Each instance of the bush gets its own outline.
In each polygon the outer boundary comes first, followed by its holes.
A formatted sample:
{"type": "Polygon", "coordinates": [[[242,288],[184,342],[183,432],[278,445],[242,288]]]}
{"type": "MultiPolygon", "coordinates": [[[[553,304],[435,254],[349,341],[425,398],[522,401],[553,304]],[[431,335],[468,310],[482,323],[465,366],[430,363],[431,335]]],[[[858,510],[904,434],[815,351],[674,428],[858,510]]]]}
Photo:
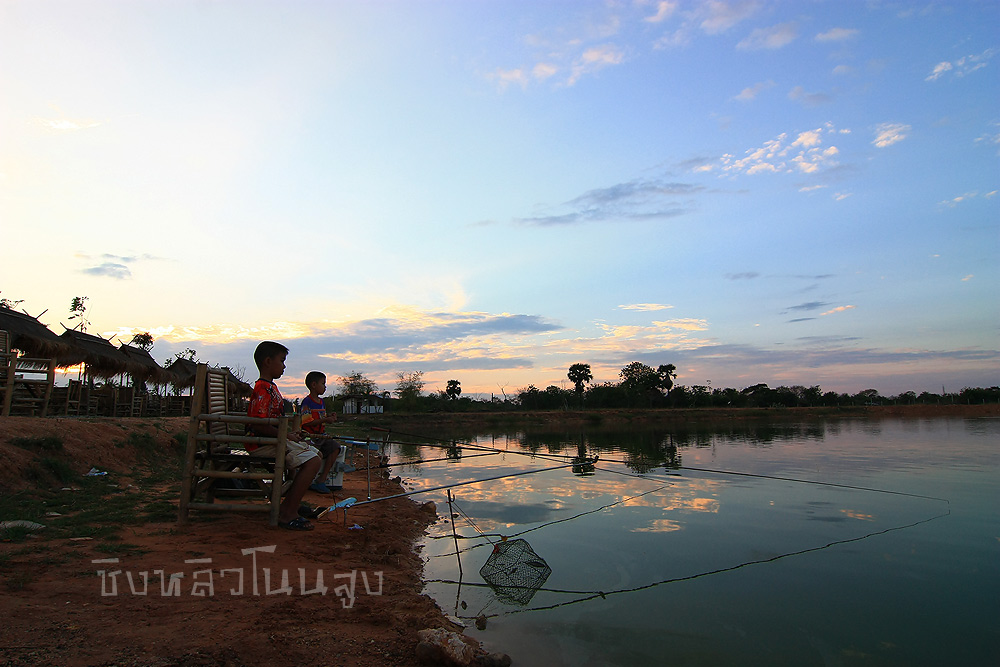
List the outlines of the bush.
{"type": "Polygon", "coordinates": [[[53,451],[61,451],[63,448],[63,443],[60,437],[49,435],[51,436],[29,437],[18,437],[9,439],[9,443],[20,448],[32,450],[53,451]]]}

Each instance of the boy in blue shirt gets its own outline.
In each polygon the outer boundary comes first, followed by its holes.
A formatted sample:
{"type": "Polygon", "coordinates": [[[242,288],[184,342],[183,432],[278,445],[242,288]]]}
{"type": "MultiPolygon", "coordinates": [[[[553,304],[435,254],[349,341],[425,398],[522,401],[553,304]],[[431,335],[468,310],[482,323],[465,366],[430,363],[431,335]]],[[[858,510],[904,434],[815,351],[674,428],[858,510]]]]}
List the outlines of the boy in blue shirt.
{"type": "Polygon", "coordinates": [[[318,371],[311,371],[306,375],[305,382],[310,394],[301,400],[300,411],[302,418],[302,430],[315,442],[324,459],[323,467],[315,481],[309,488],[317,493],[332,493],[325,483],[339,456],[341,447],[334,440],[323,438],[325,424],[336,422],[336,414],[327,415],[323,401],[321,397],[326,391],[326,375],[318,371]]]}

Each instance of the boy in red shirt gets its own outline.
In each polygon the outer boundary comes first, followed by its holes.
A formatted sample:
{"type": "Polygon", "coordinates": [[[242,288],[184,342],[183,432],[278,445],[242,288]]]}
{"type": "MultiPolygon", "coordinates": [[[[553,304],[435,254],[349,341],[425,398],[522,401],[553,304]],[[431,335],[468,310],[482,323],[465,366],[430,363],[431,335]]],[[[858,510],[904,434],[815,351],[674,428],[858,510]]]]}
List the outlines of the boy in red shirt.
{"type": "MultiPolygon", "coordinates": [[[[279,526],[292,530],[313,530],[314,526],[304,517],[299,516],[299,510],[303,496],[320,468],[321,460],[318,449],[300,441],[297,435],[289,432],[287,437],[286,454],[286,467],[295,471],[292,485],[285,494],[279,509],[279,526]]],[[[251,417],[271,418],[284,416],[284,400],[273,381],[284,373],[288,347],[272,341],[264,341],[258,345],[254,353],[254,360],[261,374],[252,391],[247,414],[251,417]]],[[[252,435],[272,437],[277,435],[277,427],[265,425],[254,425],[251,430],[252,435]]],[[[273,456],[276,448],[272,445],[258,446],[248,443],[246,447],[248,451],[257,455],[273,456]]]]}

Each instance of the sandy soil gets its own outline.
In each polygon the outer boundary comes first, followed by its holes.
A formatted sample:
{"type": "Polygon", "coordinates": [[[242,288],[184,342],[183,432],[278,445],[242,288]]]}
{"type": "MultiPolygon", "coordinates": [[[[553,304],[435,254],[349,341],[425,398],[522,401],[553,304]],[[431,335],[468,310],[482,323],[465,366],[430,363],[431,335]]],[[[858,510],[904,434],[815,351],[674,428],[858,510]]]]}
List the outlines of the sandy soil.
{"type": "MultiPolygon", "coordinates": [[[[342,511],[317,521],[313,532],[294,532],[267,526],[264,513],[202,513],[184,526],[170,521],[124,526],[118,536],[128,549],[116,552],[113,541],[47,537],[44,530],[36,537],[0,544],[0,665],[347,665],[416,665],[417,631],[427,628],[457,629],[421,590],[422,559],[412,546],[430,522],[437,520],[433,509],[404,498],[352,509],[345,519],[342,511]],[[179,595],[163,596],[161,579],[180,572],[179,595]],[[305,574],[305,591],[317,589],[317,573],[321,573],[327,594],[302,594],[301,569],[305,574]],[[146,596],[133,593],[126,573],[139,593],[143,590],[142,573],[148,571],[149,587],[146,596]],[[290,593],[267,594],[281,589],[281,572],[288,571],[290,593]],[[240,567],[245,574],[242,594],[232,593],[238,584],[240,567]],[[119,570],[113,596],[110,571],[119,570]],[[243,554],[256,546],[274,549],[243,554]],[[117,557],[118,563],[92,562],[117,557]]],[[[186,419],[156,420],[160,427],[152,428],[150,420],[107,420],[10,418],[0,419],[0,453],[7,463],[0,471],[0,488],[6,496],[29,486],[22,474],[37,453],[9,444],[10,437],[57,435],[65,445],[60,455],[82,474],[93,466],[110,472],[106,478],[143,503],[148,490],[127,487],[139,455],[121,441],[131,431],[152,432],[162,448],[179,450],[171,435],[186,430],[186,419]]],[[[365,475],[347,474],[344,489],[336,497],[367,497],[365,475]]],[[[373,485],[373,497],[400,492],[399,484],[383,478],[373,485]]],[[[310,493],[306,499],[314,504],[330,504],[329,497],[310,493]]]]}

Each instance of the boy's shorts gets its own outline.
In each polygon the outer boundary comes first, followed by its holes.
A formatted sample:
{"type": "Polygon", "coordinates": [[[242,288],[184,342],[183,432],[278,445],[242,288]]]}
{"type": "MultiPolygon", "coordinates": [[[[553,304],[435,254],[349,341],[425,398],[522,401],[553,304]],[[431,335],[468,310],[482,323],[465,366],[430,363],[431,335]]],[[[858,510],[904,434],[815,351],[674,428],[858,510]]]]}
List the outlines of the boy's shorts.
{"type": "MultiPolygon", "coordinates": [[[[294,441],[288,440],[286,444],[286,450],[285,463],[286,469],[296,469],[313,458],[320,457],[319,451],[311,445],[294,441]]],[[[253,455],[258,456],[275,456],[276,449],[274,445],[264,445],[253,451],[253,455]]]]}

